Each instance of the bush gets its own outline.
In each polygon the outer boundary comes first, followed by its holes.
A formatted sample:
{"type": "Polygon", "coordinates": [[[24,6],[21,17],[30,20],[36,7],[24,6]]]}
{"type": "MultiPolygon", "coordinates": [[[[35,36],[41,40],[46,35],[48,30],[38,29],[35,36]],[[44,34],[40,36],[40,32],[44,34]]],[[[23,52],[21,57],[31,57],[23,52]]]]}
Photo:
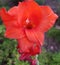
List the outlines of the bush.
{"type": "Polygon", "coordinates": [[[54,27],[52,29],[48,31],[47,36],[54,39],[60,43],[60,30],[59,30],[54,27]]]}
{"type": "Polygon", "coordinates": [[[42,54],[40,54],[38,58],[39,58],[40,65],[60,65],[60,52],[57,53],[56,51],[56,53],[48,52],[44,49],[43,48],[42,54]]]}

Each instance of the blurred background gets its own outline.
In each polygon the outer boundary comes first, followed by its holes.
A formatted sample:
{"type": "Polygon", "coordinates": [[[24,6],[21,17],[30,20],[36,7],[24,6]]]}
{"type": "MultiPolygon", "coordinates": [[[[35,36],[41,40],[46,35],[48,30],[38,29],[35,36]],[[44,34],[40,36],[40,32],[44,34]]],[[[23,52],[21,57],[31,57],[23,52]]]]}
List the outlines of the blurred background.
{"type": "MultiPolygon", "coordinates": [[[[40,63],[39,65],[60,65],[60,0],[36,0],[37,3],[41,5],[49,5],[59,17],[56,21],[56,22],[53,28],[51,29],[46,33],[45,32],[45,37],[44,46],[42,48],[42,52],[39,56],[38,58],[40,63]]],[[[2,23],[1,18],[0,20],[0,65],[29,65],[28,62],[22,62],[17,59],[19,59],[19,55],[16,48],[17,44],[17,41],[16,40],[8,39],[4,37],[5,28],[3,24],[2,23]]],[[[23,0],[0,0],[0,9],[2,7],[6,7],[7,10],[12,7],[19,4],[18,3],[18,2],[23,0]]]]}

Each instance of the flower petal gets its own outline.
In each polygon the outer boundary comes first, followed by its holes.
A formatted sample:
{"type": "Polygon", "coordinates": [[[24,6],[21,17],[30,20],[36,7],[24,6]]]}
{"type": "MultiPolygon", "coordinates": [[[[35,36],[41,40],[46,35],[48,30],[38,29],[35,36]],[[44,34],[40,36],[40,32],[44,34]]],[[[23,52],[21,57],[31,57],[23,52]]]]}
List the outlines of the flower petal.
{"type": "Polygon", "coordinates": [[[17,17],[18,7],[16,6],[13,7],[8,10],[8,12],[9,14],[14,15],[17,17]]]}
{"type": "Polygon", "coordinates": [[[19,53],[24,54],[24,53],[28,54],[33,55],[39,54],[41,51],[41,45],[37,44],[39,43],[34,43],[30,41],[25,37],[21,39],[18,39],[18,47],[17,45],[18,49],[17,47],[19,53]]]}
{"type": "Polygon", "coordinates": [[[24,54],[20,54],[22,55],[18,58],[22,61],[22,60],[27,61],[31,61],[32,60],[30,56],[32,55],[28,54],[22,53],[24,54]]]}
{"type": "Polygon", "coordinates": [[[19,24],[23,23],[23,20],[24,22],[27,16],[27,12],[26,7],[24,2],[19,2],[18,9],[18,14],[17,12],[18,16],[18,22],[19,24]]]}
{"type": "Polygon", "coordinates": [[[41,31],[45,32],[49,30],[54,24],[56,20],[58,17],[52,10],[49,6],[41,6],[41,7],[43,11],[43,15],[44,15],[43,19],[39,25],[38,27],[40,30],[41,31]]]}
{"type": "Polygon", "coordinates": [[[28,9],[29,17],[28,17],[31,21],[37,25],[38,25],[40,21],[41,21],[43,17],[42,13],[42,9],[40,7],[36,2],[32,1],[32,3],[31,1],[29,5],[29,2],[27,7],[28,9]]]}
{"type": "Polygon", "coordinates": [[[17,25],[16,21],[17,21],[16,17],[13,15],[12,15],[5,10],[5,8],[2,8],[1,11],[1,17],[6,28],[11,28],[9,27],[16,26],[17,25]]]}
{"type": "Polygon", "coordinates": [[[39,44],[43,45],[44,37],[44,33],[43,33],[36,29],[32,30],[34,29],[30,30],[26,30],[25,28],[26,35],[29,40],[35,43],[41,43],[39,44]]]}
{"type": "Polygon", "coordinates": [[[17,39],[22,38],[25,36],[24,33],[23,29],[17,28],[9,28],[11,29],[7,29],[5,33],[5,37],[13,39],[17,39]]]}
{"type": "Polygon", "coordinates": [[[20,39],[18,39],[18,48],[20,53],[30,53],[30,50],[28,50],[32,47],[33,43],[29,41],[25,36],[24,38],[20,39]]]}
{"type": "Polygon", "coordinates": [[[43,16],[42,15],[42,11],[40,7],[36,2],[32,1],[25,2],[25,1],[21,3],[19,3],[18,8],[18,19],[19,23],[21,21],[23,24],[23,20],[24,22],[27,18],[31,20],[36,24],[38,23],[35,21],[40,21],[41,20],[43,16]],[[28,9],[28,10],[27,11],[27,9],[28,9]],[[19,12],[20,12],[20,13],[19,14],[19,12]],[[36,18],[37,18],[37,19],[36,20],[36,18]]]}
{"type": "Polygon", "coordinates": [[[31,55],[35,55],[41,53],[41,45],[40,45],[37,43],[35,44],[31,47],[30,52],[31,55]]]}

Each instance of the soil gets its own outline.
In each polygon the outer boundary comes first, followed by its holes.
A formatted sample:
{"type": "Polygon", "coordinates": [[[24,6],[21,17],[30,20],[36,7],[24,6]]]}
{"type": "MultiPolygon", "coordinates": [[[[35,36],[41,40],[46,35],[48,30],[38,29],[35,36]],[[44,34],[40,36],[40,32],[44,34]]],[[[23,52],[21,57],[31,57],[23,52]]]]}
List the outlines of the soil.
{"type": "Polygon", "coordinates": [[[49,52],[54,52],[52,53],[59,52],[60,50],[60,43],[59,43],[53,38],[47,37],[47,34],[45,37],[44,48],[47,48],[45,49],[49,52]]]}

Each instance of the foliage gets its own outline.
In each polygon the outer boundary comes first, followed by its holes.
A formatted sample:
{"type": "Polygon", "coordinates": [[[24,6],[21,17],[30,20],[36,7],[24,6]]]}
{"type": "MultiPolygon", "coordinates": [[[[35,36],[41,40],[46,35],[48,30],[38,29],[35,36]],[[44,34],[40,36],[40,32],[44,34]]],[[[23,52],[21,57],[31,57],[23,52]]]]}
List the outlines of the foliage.
{"type": "Polygon", "coordinates": [[[59,42],[60,42],[60,30],[59,30],[54,27],[52,29],[48,31],[47,36],[52,38],[59,42]]]}
{"type": "Polygon", "coordinates": [[[22,62],[20,62],[18,58],[19,56],[17,52],[16,45],[17,44],[16,40],[13,40],[5,38],[4,35],[5,29],[3,25],[0,25],[0,65],[21,65],[19,64],[24,65],[24,64],[28,65],[26,61],[26,63],[22,62]]]}
{"type": "Polygon", "coordinates": [[[58,52],[54,53],[48,52],[43,48],[43,50],[42,54],[39,55],[39,57],[40,65],[60,65],[60,52],[56,53],[58,52]]]}
{"type": "Polygon", "coordinates": [[[36,2],[40,4],[40,5],[44,4],[45,0],[36,0],[36,2]]]}

